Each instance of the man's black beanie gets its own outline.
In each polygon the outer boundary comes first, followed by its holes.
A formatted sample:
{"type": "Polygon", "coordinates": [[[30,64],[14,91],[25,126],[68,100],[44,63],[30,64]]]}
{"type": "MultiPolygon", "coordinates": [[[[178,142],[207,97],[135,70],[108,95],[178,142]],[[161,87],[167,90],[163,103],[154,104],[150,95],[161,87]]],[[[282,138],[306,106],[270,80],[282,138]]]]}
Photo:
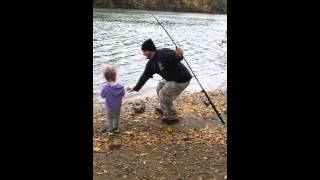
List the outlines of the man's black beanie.
{"type": "Polygon", "coordinates": [[[152,40],[150,39],[149,39],[145,41],[144,42],[142,45],[141,49],[144,51],[156,51],[156,48],[152,40]]]}

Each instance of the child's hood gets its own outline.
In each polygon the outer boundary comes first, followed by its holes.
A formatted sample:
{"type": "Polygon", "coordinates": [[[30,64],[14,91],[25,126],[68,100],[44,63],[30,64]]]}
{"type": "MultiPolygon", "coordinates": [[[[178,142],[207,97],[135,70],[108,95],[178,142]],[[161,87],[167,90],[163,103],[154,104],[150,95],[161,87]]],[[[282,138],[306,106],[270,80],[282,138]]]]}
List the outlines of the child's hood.
{"type": "Polygon", "coordinates": [[[109,85],[108,86],[109,89],[112,94],[117,97],[122,95],[124,86],[120,84],[117,84],[113,86],[109,85]]]}

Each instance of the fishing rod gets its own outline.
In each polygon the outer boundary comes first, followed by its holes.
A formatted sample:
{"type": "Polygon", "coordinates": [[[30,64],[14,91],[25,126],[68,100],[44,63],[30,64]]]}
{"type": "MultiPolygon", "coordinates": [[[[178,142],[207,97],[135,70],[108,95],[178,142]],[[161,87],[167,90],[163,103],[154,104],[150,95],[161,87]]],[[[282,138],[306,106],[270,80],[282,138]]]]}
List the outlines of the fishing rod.
{"type": "MultiPolygon", "coordinates": [[[[213,103],[207,93],[198,79],[196,75],[187,61],[183,55],[183,58],[197,81],[200,86],[202,90],[201,92],[203,92],[207,98],[209,102],[209,104],[206,101],[204,102],[206,106],[210,106],[209,105],[210,104],[218,116],[223,125],[224,124],[225,124],[221,115],[218,111],[213,103]]],[[[157,22],[162,28],[169,37],[177,49],[178,47],[177,45],[169,33],[165,28],[159,21],[156,17],[156,16],[146,8],[144,2],[143,5],[141,7],[149,13],[157,22]]],[[[133,1],[135,3],[139,6],[141,5],[133,1]]]]}

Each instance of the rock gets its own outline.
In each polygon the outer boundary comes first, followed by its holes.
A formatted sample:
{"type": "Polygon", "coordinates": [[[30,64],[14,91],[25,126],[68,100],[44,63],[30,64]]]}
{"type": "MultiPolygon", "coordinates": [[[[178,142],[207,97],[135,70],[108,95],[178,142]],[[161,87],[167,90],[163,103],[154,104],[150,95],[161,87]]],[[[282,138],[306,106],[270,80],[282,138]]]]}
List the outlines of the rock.
{"type": "Polygon", "coordinates": [[[124,174],[123,178],[127,178],[129,176],[125,175],[124,174]]]}
{"type": "Polygon", "coordinates": [[[120,146],[121,144],[121,140],[119,139],[114,139],[114,141],[112,143],[113,146],[120,146]]]}
{"type": "Polygon", "coordinates": [[[93,167],[97,167],[98,166],[95,160],[93,163],[93,167]]]}
{"type": "Polygon", "coordinates": [[[119,139],[114,139],[110,145],[107,147],[111,150],[120,148],[122,144],[121,145],[121,140],[119,139]]]}
{"type": "Polygon", "coordinates": [[[133,109],[135,113],[143,113],[145,110],[145,103],[140,103],[142,104],[136,103],[132,106],[132,110],[133,109]]]}

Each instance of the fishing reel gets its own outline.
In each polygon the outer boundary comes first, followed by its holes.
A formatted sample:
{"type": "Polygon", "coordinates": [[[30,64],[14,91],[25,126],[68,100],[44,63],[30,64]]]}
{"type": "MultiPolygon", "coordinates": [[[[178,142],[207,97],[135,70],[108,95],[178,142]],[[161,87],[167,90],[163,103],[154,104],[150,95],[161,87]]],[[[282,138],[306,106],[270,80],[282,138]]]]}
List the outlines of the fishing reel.
{"type": "Polygon", "coordinates": [[[211,103],[207,100],[203,100],[202,102],[208,107],[210,104],[211,103]]]}
{"type": "MultiPolygon", "coordinates": [[[[202,101],[204,104],[205,105],[208,107],[210,104],[211,103],[207,100],[202,100],[202,101]]],[[[203,89],[201,92],[204,93],[205,93],[203,89]]]]}

